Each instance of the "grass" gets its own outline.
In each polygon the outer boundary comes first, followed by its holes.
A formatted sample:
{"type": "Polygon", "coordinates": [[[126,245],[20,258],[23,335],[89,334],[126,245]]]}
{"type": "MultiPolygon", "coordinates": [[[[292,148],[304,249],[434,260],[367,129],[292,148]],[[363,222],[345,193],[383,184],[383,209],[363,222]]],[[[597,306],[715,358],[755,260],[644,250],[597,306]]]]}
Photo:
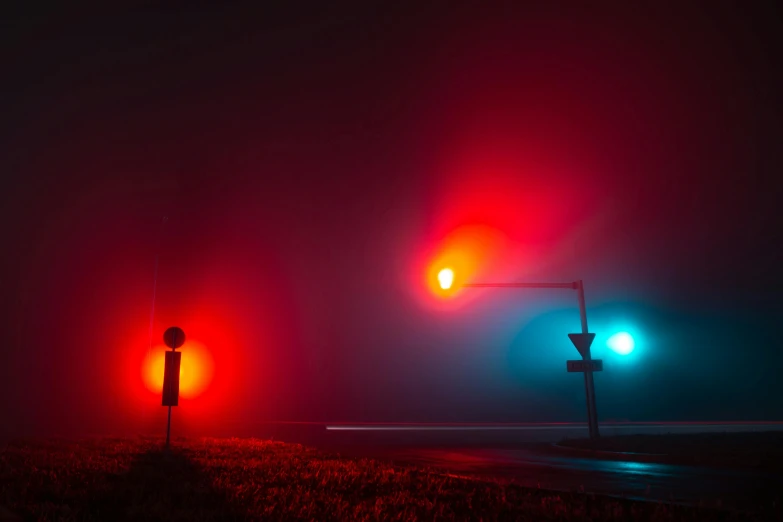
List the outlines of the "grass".
{"type": "Polygon", "coordinates": [[[561,520],[572,521],[605,520],[641,521],[750,520],[746,515],[572,493],[557,493],[504,483],[446,476],[432,469],[395,466],[375,460],[346,458],[293,444],[254,439],[198,439],[178,440],[172,453],[161,452],[161,440],[148,438],[79,440],[26,440],[11,442],[0,455],[0,503],[26,520],[58,521],[93,520],[117,521],[128,520],[204,521],[223,520],[411,520],[561,520]]]}
{"type": "Polygon", "coordinates": [[[728,466],[776,471],[783,471],[783,431],[772,432],[677,434],[643,435],[633,435],[602,437],[596,440],[584,439],[563,440],[560,445],[584,449],[603,451],[641,453],[666,455],[672,461],[680,463],[702,465],[728,466]]]}

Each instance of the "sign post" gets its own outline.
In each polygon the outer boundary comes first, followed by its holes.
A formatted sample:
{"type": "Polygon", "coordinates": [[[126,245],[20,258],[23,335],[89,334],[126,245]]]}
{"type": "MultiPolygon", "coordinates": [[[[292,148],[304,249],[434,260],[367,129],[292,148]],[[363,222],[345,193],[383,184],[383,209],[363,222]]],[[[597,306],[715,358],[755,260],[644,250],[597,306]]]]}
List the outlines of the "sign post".
{"type": "MultiPolygon", "coordinates": [[[[590,347],[595,337],[595,333],[589,333],[587,321],[583,282],[580,280],[575,282],[578,297],[581,325],[581,333],[568,335],[571,340],[583,359],[583,369],[573,371],[583,371],[584,373],[588,419],[589,435],[591,439],[598,438],[599,436],[593,375],[593,371],[602,371],[602,361],[595,361],[598,365],[594,365],[591,358],[590,347]]],[[[569,371],[572,371],[569,366],[569,371]]]]}
{"type": "MultiPolygon", "coordinates": [[[[596,335],[588,332],[584,289],[582,279],[569,283],[467,283],[460,286],[467,288],[527,288],[550,289],[569,289],[577,291],[582,333],[568,334],[575,346],[582,356],[583,361],[576,361],[584,363],[583,370],[572,370],[584,372],[589,431],[591,439],[599,437],[593,371],[602,371],[602,361],[592,361],[590,354],[590,347],[596,335]]],[[[567,371],[572,371],[570,364],[567,371]]]]}
{"type": "Polygon", "coordinates": [[[174,326],[169,328],[163,334],[164,343],[172,350],[165,353],[164,379],[163,383],[162,402],[162,406],[168,406],[168,417],[165,449],[169,450],[170,440],[171,414],[171,408],[178,405],[179,383],[181,360],[182,353],[175,350],[184,344],[185,338],[184,331],[178,327],[174,326]]]}

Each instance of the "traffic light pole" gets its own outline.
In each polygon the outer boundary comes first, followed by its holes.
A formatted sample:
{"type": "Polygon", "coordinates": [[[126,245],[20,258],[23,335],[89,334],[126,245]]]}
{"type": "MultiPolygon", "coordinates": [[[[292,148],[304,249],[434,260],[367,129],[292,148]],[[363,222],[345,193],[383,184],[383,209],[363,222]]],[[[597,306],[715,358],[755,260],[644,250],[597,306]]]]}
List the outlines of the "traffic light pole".
{"type": "MultiPolygon", "coordinates": [[[[168,414],[167,425],[166,438],[165,449],[167,452],[170,448],[170,436],[171,420],[172,406],[170,402],[168,405],[168,414]]],[[[170,379],[168,383],[168,390],[165,391],[171,395],[172,380],[170,379]]],[[[175,349],[171,348],[171,353],[175,353],[175,349]]]]}
{"type": "Polygon", "coordinates": [[[167,429],[166,438],[165,449],[169,451],[170,445],[170,434],[171,420],[171,416],[172,406],[168,406],[168,414],[167,429]]]}
{"type": "MultiPolygon", "coordinates": [[[[589,368],[584,373],[586,396],[588,415],[588,421],[590,438],[594,439],[599,437],[595,392],[593,375],[593,371],[589,368]]],[[[583,282],[584,281],[580,280],[575,283],[578,295],[582,333],[587,335],[588,327],[583,282]]],[[[583,359],[587,361],[591,360],[590,346],[586,348],[583,359]]]]}
{"type": "Polygon", "coordinates": [[[162,406],[168,406],[168,414],[166,438],[166,452],[170,447],[171,408],[178,405],[179,387],[179,383],[182,353],[175,350],[185,343],[185,333],[180,327],[172,326],[165,331],[163,336],[164,342],[172,350],[165,352],[162,406]]]}
{"type": "MultiPolygon", "coordinates": [[[[471,288],[510,288],[569,289],[577,291],[578,300],[582,333],[587,335],[588,329],[584,291],[582,279],[571,283],[470,283],[461,285],[462,287],[471,288]]],[[[584,373],[589,433],[590,438],[594,439],[599,437],[599,431],[598,426],[593,373],[589,368],[584,373]]],[[[583,360],[590,361],[591,359],[589,347],[583,356],[583,360]]]]}

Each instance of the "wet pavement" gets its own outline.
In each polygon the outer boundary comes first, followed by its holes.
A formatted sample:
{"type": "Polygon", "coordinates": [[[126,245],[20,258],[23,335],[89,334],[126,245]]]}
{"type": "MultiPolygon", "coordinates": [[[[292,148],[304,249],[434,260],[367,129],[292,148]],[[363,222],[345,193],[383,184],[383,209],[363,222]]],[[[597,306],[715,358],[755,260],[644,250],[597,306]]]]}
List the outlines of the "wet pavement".
{"type": "MultiPolygon", "coordinates": [[[[747,511],[780,513],[783,502],[783,470],[775,472],[651,462],[629,456],[589,454],[578,451],[555,449],[554,444],[566,438],[582,438],[588,436],[585,423],[521,423],[513,425],[399,424],[347,424],[293,423],[255,430],[247,436],[270,436],[278,440],[300,443],[347,456],[382,459],[402,465],[408,464],[432,467],[443,473],[505,480],[527,487],[608,495],[638,500],[659,501],[747,511]]],[[[638,433],[713,433],[761,431],[783,431],[783,423],[607,423],[600,426],[605,436],[638,433]]]]}
{"type": "Polygon", "coordinates": [[[616,496],[640,500],[662,501],[723,508],[755,511],[781,501],[780,488],[783,483],[783,474],[732,469],[718,469],[702,467],[589,458],[555,454],[550,446],[532,445],[527,447],[490,449],[480,448],[387,447],[383,448],[356,447],[337,449],[342,454],[380,458],[398,463],[430,466],[451,474],[505,479],[524,486],[564,491],[575,491],[616,496]]]}
{"type": "MultiPolygon", "coordinates": [[[[396,463],[429,466],[450,474],[497,478],[528,487],[609,495],[638,500],[659,501],[747,511],[780,511],[783,500],[783,470],[772,472],[749,469],[719,468],[644,461],[649,459],[629,456],[588,454],[573,450],[558,449],[553,445],[565,437],[586,437],[585,425],[531,425],[459,427],[445,426],[441,429],[420,430],[415,426],[367,431],[345,430],[327,426],[327,432],[316,445],[326,450],[352,456],[378,458],[396,463]]],[[[604,434],[754,431],[781,431],[781,423],[760,423],[753,425],[647,423],[643,425],[611,425],[602,427],[604,434]]]]}

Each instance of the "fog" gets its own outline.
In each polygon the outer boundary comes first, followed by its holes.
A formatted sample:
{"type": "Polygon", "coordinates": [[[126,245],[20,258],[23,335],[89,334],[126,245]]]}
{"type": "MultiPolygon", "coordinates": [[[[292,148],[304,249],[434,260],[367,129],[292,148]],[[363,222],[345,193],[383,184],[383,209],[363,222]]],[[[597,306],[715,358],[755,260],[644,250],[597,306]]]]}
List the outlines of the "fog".
{"type": "Polygon", "coordinates": [[[772,335],[779,321],[780,253],[772,218],[777,195],[770,187],[781,168],[780,56],[774,43],[780,30],[780,12],[634,8],[598,11],[531,6],[504,11],[378,6],[357,11],[300,13],[228,7],[9,17],[3,43],[7,84],[1,125],[3,338],[0,354],[1,434],[145,433],[157,430],[165,416],[158,391],[144,384],[151,358],[161,351],[163,330],[180,325],[211,367],[197,394],[182,398],[175,415],[183,431],[210,435],[274,420],[408,422],[581,421],[585,416],[583,377],[565,372],[565,360],[578,357],[566,334],[580,329],[574,291],[467,289],[446,300],[428,286],[427,275],[442,255],[471,258],[471,281],[585,281],[590,329],[597,333],[592,356],[604,359],[604,372],[595,376],[600,420],[779,420],[783,414],[780,352],[772,335]],[[618,330],[633,333],[637,348],[626,357],[608,350],[605,340],[618,330]]]}

